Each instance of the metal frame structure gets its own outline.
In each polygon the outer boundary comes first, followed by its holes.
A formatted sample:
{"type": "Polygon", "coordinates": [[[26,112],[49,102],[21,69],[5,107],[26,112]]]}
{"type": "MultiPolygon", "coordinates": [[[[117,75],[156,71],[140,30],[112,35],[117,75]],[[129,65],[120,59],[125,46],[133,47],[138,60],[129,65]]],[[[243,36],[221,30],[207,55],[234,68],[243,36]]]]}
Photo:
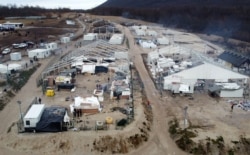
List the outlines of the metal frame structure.
{"type": "MultiPolygon", "coordinates": [[[[72,62],[74,62],[78,60],[83,60],[83,57],[88,58],[109,58],[114,57],[114,53],[117,51],[122,52],[128,52],[128,49],[124,47],[116,45],[109,44],[107,41],[103,40],[98,40],[94,42],[75,50],[71,52],[63,57],[57,62],[56,62],[50,66],[46,69],[44,71],[42,74],[42,78],[43,78],[51,72],[70,66],[72,62]]],[[[92,62],[94,62],[90,60],[86,60],[89,61],[90,63],[92,62]]]]}

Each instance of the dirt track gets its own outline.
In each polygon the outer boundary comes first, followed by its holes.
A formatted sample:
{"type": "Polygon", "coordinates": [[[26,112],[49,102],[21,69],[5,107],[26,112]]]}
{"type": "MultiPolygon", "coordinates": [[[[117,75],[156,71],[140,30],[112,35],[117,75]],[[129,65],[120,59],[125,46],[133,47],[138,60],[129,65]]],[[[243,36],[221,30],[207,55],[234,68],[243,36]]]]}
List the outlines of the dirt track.
{"type": "Polygon", "coordinates": [[[173,142],[169,135],[168,130],[168,121],[169,121],[166,115],[166,111],[164,110],[171,104],[164,102],[161,98],[160,93],[156,89],[153,82],[148,73],[143,62],[141,54],[142,54],[141,49],[137,46],[139,45],[134,44],[134,38],[131,33],[129,29],[124,27],[126,37],[127,37],[129,41],[130,51],[130,56],[135,66],[138,71],[143,83],[144,83],[144,87],[146,94],[147,97],[151,103],[152,108],[153,106],[153,111],[154,117],[153,126],[154,128],[149,141],[137,150],[136,150],[130,154],[158,154],[167,155],[165,154],[171,155],[178,154],[178,155],[187,154],[177,148],[176,144],[173,142]]]}

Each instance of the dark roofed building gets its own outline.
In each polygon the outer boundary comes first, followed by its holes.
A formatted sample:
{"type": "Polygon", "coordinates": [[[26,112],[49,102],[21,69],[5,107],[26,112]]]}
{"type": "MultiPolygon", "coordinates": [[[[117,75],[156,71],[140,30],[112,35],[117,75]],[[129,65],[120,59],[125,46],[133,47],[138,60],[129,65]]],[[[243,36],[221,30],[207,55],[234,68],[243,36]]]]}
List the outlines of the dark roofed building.
{"type": "Polygon", "coordinates": [[[249,68],[250,58],[248,57],[246,57],[242,55],[236,53],[230,52],[224,52],[218,56],[218,58],[232,65],[230,66],[232,67],[236,67],[238,68],[245,67],[246,63],[247,64],[249,68]]]}

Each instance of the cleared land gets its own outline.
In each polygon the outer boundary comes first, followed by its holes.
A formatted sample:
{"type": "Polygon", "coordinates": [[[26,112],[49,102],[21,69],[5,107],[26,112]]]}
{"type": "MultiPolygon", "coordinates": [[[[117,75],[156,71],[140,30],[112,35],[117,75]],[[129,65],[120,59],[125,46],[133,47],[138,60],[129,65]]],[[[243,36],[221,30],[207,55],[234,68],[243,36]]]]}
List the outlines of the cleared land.
{"type": "MultiPolygon", "coordinates": [[[[184,107],[188,105],[188,119],[193,132],[195,132],[197,136],[191,140],[198,142],[207,138],[215,139],[219,136],[222,136],[226,147],[233,145],[232,141],[238,141],[241,135],[249,137],[250,133],[249,129],[250,125],[248,122],[250,116],[249,112],[236,108],[230,113],[231,104],[227,103],[228,99],[221,99],[219,100],[209,97],[206,92],[196,92],[192,101],[188,97],[180,96],[172,97],[168,92],[164,92],[162,97],[156,88],[143,62],[141,54],[148,53],[134,43],[134,37],[127,28],[122,28],[128,39],[130,48],[129,53],[139,74],[144,85],[145,96],[150,100],[153,114],[144,106],[146,98],[140,92],[139,83],[135,83],[138,93],[135,93],[135,120],[129,125],[122,130],[113,130],[114,126],[110,125],[110,130],[104,131],[73,131],[58,133],[30,133],[18,134],[15,123],[19,116],[18,106],[16,101],[21,99],[23,111],[30,103],[34,97],[41,97],[43,102],[48,105],[57,105],[68,106],[70,101],[65,101],[65,97],[72,96],[79,94],[90,94],[96,84],[95,80],[106,81],[108,76],[104,74],[99,76],[87,75],[77,75],[77,83],[80,87],[73,93],[66,91],[56,92],[56,97],[50,98],[42,95],[42,88],[37,88],[35,83],[36,79],[52,58],[47,59],[40,61],[41,66],[32,76],[26,85],[16,95],[0,113],[1,122],[0,131],[0,140],[1,142],[0,149],[3,154],[61,154],[109,154],[118,152],[132,154],[173,154],[187,154],[179,149],[171,138],[168,131],[169,127],[168,122],[176,118],[183,128],[184,107]]],[[[104,104],[104,111],[100,114],[88,116],[83,116],[81,120],[87,120],[91,124],[91,120],[102,119],[108,116],[120,118],[125,116],[119,112],[110,112],[110,106],[125,106],[126,100],[119,103],[116,101],[109,101],[108,98],[104,104]]],[[[107,17],[107,19],[116,21],[125,19],[111,17],[107,17]]],[[[74,50],[74,46],[70,46],[66,51],[74,50]]],[[[247,154],[245,151],[238,154],[247,154]]]]}

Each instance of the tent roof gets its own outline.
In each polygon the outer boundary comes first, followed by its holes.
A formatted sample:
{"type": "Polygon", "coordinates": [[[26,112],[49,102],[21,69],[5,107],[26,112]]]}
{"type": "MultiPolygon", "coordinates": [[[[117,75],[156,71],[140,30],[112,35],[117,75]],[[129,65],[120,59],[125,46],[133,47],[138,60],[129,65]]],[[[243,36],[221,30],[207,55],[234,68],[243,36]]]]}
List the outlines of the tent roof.
{"type": "Polygon", "coordinates": [[[175,74],[168,76],[164,78],[170,78],[168,77],[175,76],[180,77],[184,79],[220,79],[246,79],[249,77],[223,68],[207,63],[205,63],[198,66],[185,70],[182,71],[175,74]]]}
{"type": "Polygon", "coordinates": [[[36,49],[28,51],[29,52],[41,53],[49,51],[46,49],[36,49]]]}

